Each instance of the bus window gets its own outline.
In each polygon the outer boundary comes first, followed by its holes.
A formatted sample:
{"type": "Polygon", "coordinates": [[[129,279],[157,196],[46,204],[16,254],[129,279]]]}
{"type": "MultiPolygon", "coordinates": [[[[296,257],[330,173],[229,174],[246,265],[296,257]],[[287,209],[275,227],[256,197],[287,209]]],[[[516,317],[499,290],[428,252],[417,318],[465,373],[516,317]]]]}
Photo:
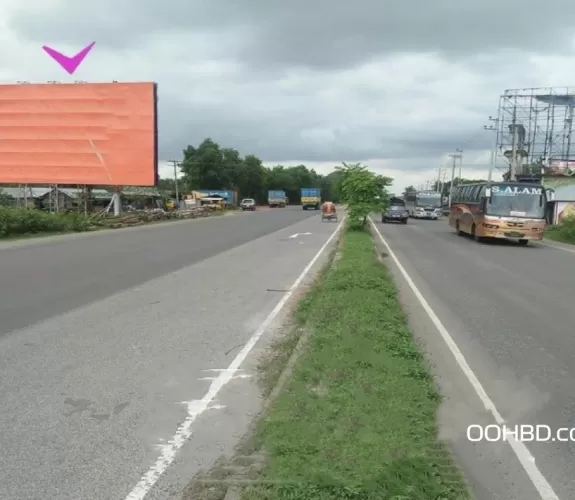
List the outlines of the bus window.
{"type": "Polygon", "coordinates": [[[479,195],[481,188],[480,184],[475,186],[473,186],[472,191],[472,201],[476,203],[480,202],[479,201],[479,195]]]}
{"type": "Polygon", "coordinates": [[[454,189],[454,193],[453,197],[454,201],[459,202],[461,201],[461,186],[460,188],[459,186],[454,189]]]}

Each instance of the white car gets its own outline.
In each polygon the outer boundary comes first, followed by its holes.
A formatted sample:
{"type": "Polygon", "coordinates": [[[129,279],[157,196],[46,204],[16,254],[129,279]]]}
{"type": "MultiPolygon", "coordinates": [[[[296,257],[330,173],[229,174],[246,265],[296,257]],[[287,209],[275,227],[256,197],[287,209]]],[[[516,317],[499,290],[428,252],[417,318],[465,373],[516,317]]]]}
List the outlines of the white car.
{"type": "Polygon", "coordinates": [[[243,211],[248,210],[255,211],[256,209],[256,204],[254,199],[252,199],[246,198],[241,201],[240,206],[240,207],[243,211]]]}

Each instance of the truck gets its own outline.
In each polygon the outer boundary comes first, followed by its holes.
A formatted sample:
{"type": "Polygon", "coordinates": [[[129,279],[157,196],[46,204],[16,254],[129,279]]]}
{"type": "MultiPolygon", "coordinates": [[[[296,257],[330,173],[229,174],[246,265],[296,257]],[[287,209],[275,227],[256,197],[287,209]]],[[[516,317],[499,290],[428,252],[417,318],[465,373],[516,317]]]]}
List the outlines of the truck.
{"type": "Polygon", "coordinates": [[[281,190],[268,190],[268,203],[269,207],[279,207],[284,208],[286,205],[286,195],[285,191],[281,190]]]}
{"type": "Polygon", "coordinates": [[[318,188],[301,188],[301,201],[302,209],[306,210],[310,209],[319,210],[321,202],[321,190],[318,188]]]}

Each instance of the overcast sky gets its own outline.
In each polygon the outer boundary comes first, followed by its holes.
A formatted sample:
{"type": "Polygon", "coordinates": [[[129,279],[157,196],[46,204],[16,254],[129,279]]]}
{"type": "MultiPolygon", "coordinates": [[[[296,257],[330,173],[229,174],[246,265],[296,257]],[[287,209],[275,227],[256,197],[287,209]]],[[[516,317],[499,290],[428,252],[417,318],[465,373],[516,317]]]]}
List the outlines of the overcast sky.
{"type": "MultiPolygon", "coordinates": [[[[458,148],[465,150],[464,170],[469,178],[486,174],[492,133],[482,131],[490,115],[496,116],[500,93],[509,88],[575,85],[575,2],[571,0],[550,0],[540,9],[518,0],[467,2],[459,0],[355,0],[351,2],[327,0],[166,0],[101,0],[94,2],[71,0],[1,0],[0,5],[0,81],[156,81],[159,85],[160,159],[180,159],[182,149],[189,143],[196,145],[207,136],[244,154],[254,153],[268,164],[309,164],[325,174],[340,161],[362,161],[375,170],[395,178],[394,191],[430,179],[435,169],[446,164],[446,155],[458,148]],[[94,40],[95,47],[73,77],[68,75],[40,49],[44,43],[70,56],[94,40]]],[[[161,175],[171,175],[170,169],[162,166],[161,175]]]]}

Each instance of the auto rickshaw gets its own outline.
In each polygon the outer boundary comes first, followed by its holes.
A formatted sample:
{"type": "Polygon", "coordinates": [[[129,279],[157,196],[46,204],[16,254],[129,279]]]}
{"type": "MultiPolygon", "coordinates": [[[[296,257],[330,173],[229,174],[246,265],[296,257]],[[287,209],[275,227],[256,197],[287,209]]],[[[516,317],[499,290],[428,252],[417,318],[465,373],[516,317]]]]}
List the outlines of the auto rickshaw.
{"type": "Polygon", "coordinates": [[[326,201],[322,206],[322,222],[337,222],[338,218],[336,208],[334,203],[330,201],[326,201]]]}

